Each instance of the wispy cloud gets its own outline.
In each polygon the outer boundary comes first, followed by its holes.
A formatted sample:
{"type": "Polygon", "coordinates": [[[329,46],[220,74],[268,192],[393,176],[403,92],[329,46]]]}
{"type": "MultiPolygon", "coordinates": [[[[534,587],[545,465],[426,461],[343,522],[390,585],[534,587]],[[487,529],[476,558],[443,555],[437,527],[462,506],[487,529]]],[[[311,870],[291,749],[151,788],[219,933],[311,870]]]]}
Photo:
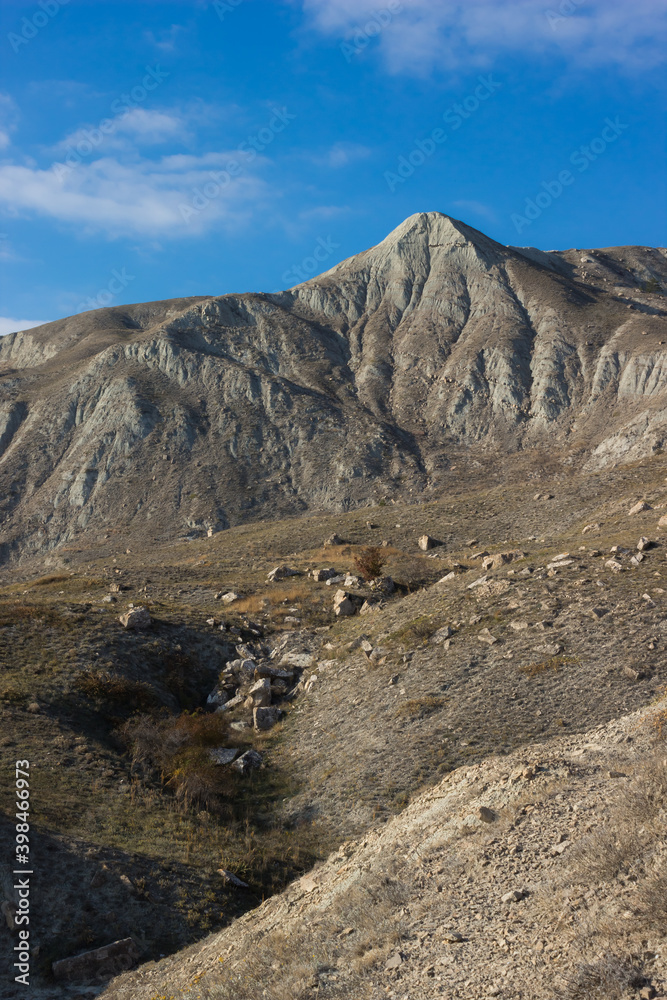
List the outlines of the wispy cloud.
{"type": "Polygon", "coordinates": [[[315,153],[309,158],[317,165],[336,169],[344,167],[356,161],[368,158],[371,154],[371,149],[366,146],[350,142],[341,141],[336,143],[324,152],[320,153],[315,153]]]}
{"type": "Polygon", "coordinates": [[[146,40],[163,53],[172,53],[176,48],[177,36],[186,30],[182,25],[176,24],[172,24],[169,30],[161,32],[157,37],[153,31],[148,30],[143,33],[146,40]]]}
{"type": "MultiPolygon", "coordinates": [[[[560,0],[469,0],[405,0],[401,13],[396,15],[377,40],[392,71],[422,75],[436,67],[452,71],[464,66],[486,68],[497,55],[508,52],[542,56],[546,54],[560,55],[591,69],[606,64],[615,64],[630,71],[643,71],[664,62],[667,56],[667,5],[664,0],[635,0],[631,5],[625,0],[582,0],[570,16],[559,18],[560,0]]],[[[350,38],[381,5],[375,0],[291,0],[301,3],[316,28],[326,34],[350,38]]]]}
{"type": "Polygon", "coordinates": [[[33,328],[49,321],[43,320],[35,320],[15,319],[7,317],[0,317],[0,336],[4,336],[10,333],[16,332],[33,328]]]}
{"type": "Polygon", "coordinates": [[[138,157],[134,163],[123,163],[114,157],[104,157],[59,176],[52,170],[26,165],[0,165],[0,205],[4,204],[13,214],[39,215],[72,224],[85,232],[102,232],[111,237],[130,235],[177,237],[189,233],[195,235],[211,228],[223,221],[234,222],[248,206],[263,195],[266,186],[260,179],[247,171],[241,176],[235,176],[208,205],[207,211],[185,219],[182,206],[190,203],[198,190],[213,182],[211,177],[224,170],[231,159],[238,160],[238,153],[215,152],[197,156],[168,156],[155,160],[138,157]]]}
{"type": "Polygon", "coordinates": [[[478,201],[461,199],[453,202],[454,207],[465,213],[469,213],[483,218],[494,223],[498,221],[497,215],[491,207],[478,201]]]}

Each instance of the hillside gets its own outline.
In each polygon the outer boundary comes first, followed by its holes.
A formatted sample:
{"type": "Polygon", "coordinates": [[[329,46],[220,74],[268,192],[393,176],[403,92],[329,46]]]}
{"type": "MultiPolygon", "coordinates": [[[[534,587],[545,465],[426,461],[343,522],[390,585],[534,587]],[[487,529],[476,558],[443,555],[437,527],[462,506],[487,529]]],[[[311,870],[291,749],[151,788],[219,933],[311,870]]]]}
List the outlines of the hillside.
{"type": "Polygon", "coordinates": [[[121,530],[129,541],[149,535],[159,542],[249,521],[313,511],[342,511],[388,499],[439,495],[477,462],[496,474],[499,456],[521,453],[531,463],[572,463],[592,469],[641,458],[662,446],[666,423],[663,402],[667,250],[637,247],[549,252],[503,246],[448,216],[432,213],[411,216],[379,245],[280,295],[231,295],[103,309],[9,336],[0,341],[0,555],[5,562],[46,553],[85,534],[87,545],[111,529],[121,530]]]}
{"type": "MultiPolygon", "coordinates": [[[[126,1000],[360,1000],[498,996],[510,1000],[646,1000],[667,994],[665,832],[667,463],[663,451],[666,251],[641,248],[553,252],[501,246],[461,223],[435,213],[411,217],[378,246],[283,294],[173,300],[90,313],[1,339],[0,500],[4,513],[0,575],[0,743],[5,761],[31,760],[30,858],[35,870],[31,998],[126,1000]]],[[[7,864],[1,871],[0,964],[12,969],[18,899],[7,864]]],[[[13,780],[0,786],[0,848],[10,859],[15,835],[13,780]]]]}

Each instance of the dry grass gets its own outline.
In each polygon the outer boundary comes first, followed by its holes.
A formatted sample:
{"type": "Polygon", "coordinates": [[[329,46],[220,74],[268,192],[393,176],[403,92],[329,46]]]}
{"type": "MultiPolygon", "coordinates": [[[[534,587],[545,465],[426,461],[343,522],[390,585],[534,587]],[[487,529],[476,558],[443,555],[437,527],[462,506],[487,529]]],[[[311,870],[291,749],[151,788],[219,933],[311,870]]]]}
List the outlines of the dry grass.
{"type": "Polygon", "coordinates": [[[556,992],[557,1000],[620,1000],[629,988],[636,989],[644,984],[644,977],[639,967],[632,962],[615,955],[608,955],[598,961],[581,965],[576,975],[566,980],[564,985],[556,992]]]}

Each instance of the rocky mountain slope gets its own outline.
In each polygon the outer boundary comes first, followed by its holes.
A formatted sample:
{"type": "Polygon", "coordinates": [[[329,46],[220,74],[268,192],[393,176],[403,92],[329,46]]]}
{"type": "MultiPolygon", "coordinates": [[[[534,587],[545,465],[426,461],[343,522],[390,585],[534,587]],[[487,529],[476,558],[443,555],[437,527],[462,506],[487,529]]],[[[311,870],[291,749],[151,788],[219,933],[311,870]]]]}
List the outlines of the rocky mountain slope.
{"type": "Polygon", "coordinates": [[[664,398],[667,250],[637,247],[549,252],[503,246],[439,212],[412,216],[377,246],[341,263],[325,274],[281,294],[209,297],[99,310],[3,338],[0,344],[0,557],[5,561],[44,555],[64,543],[120,529],[128,540],[149,535],[158,540],[217,530],[239,522],[315,510],[340,511],[415,492],[435,495],[475,462],[492,468],[499,455],[516,454],[536,464],[547,460],[596,468],[639,458],[661,448],[667,429],[664,398]]]}

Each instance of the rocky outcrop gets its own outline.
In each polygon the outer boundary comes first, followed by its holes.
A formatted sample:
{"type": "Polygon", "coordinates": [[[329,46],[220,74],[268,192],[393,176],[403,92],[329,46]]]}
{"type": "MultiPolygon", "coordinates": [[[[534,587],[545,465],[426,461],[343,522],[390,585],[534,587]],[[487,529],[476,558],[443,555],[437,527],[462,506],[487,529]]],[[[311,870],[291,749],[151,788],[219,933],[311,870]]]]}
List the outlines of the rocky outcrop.
{"type": "Polygon", "coordinates": [[[667,288],[667,262],[664,250],[636,247],[554,253],[502,246],[470,227],[437,212],[412,216],[376,247],[350,258],[318,278],[279,294],[187,299],[95,311],[2,338],[0,347],[0,559],[44,553],[87,532],[116,528],[158,538],[213,535],[231,524],[257,517],[291,515],[307,508],[335,510],[440,487],[469,462],[491,460],[494,454],[546,449],[553,460],[588,462],[591,468],[637,458],[660,448],[667,436],[665,298],[653,288],[667,288]]]}

